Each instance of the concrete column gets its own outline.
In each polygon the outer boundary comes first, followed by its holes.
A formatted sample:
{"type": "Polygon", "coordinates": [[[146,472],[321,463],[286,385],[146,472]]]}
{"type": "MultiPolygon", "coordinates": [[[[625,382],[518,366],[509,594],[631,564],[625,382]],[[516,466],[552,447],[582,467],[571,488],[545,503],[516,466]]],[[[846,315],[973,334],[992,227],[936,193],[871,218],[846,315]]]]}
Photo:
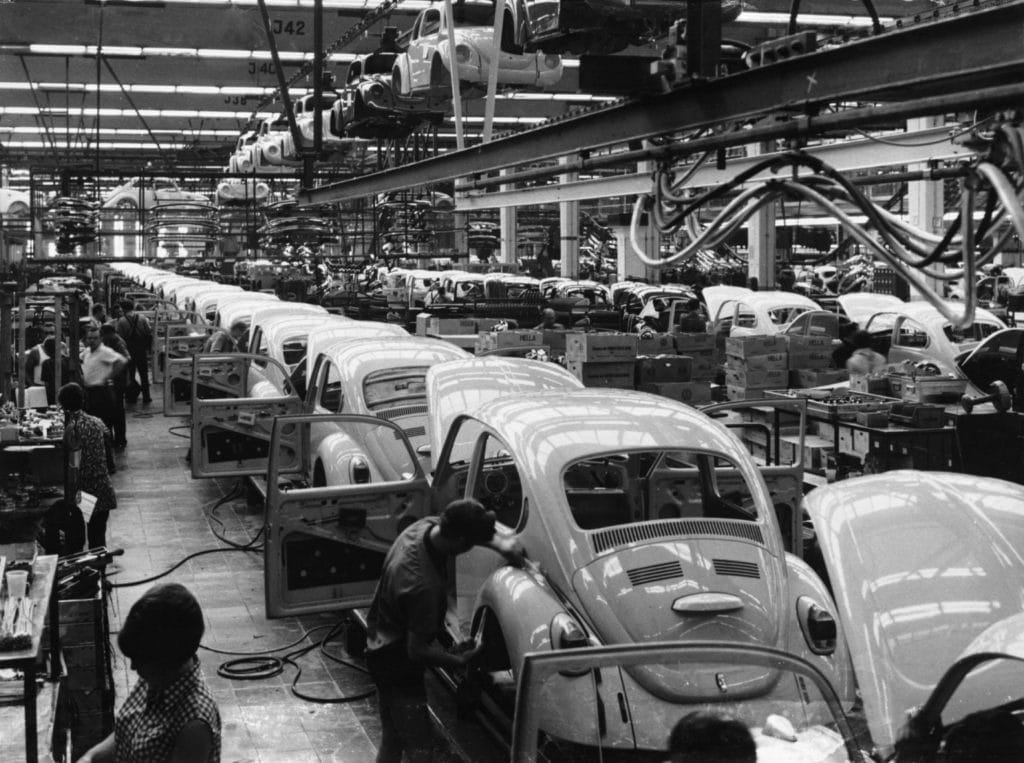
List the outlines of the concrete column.
{"type": "MultiPolygon", "coordinates": [[[[944,233],[943,220],[944,207],[943,180],[923,180],[908,183],[908,217],[910,224],[922,230],[936,234],[944,233]]],[[[907,121],[907,130],[912,131],[936,127],[942,124],[942,117],[924,117],[907,121]]],[[[943,294],[946,282],[928,278],[929,287],[943,294]]],[[[929,169],[926,163],[908,164],[907,171],[924,170],[929,169]]],[[[921,299],[920,295],[915,291],[911,291],[911,299],[921,299]]],[[[940,263],[936,263],[932,269],[945,269],[940,263]]],[[[965,284],[964,288],[973,288],[973,284],[965,284]]]]}
{"type": "Polygon", "coordinates": [[[453,233],[452,237],[453,245],[453,251],[452,256],[453,262],[453,266],[457,266],[460,261],[467,263],[469,262],[469,253],[467,229],[468,221],[468,214],[464,212],[454,212],[452,216],[453,233]]]}
{"type": "MultiPolygon", "coordinates": [[[[512,263],[516,261],[517,244],[516,221],[516,207],[504,207],[499,208],[500,244],[499,258],[502,263],[512,263]]],[[[504,191],[513,189],[508,185],[501,185],[500,189],[504,191]]],[[[508,170],[501,170],[499,174],[504,175],[508,174],[508,170]]]]}
{"type": "MultiPolygon", "coordinates": [[[[579,274],[579,202],[574,201],[559,202],[560,224],[560,242],[561,274],[566,277],[577,278],[579,274]]],[[[559,176],[559,183],[565,183],[578,181],[578,173],[572,172],[559,176]]],[[[568,162],[568,157],[559,157],[559,163],[564,164],[568,162]]]]}
{"type": "MultiPolygon", "coordinates": [[[[756,278],[761,289],[775,289],[775,277],[777,254],[776,220],[777,216],[777,202],[764,206],[748,220],[748,278],[756,278]]],[[[755,156],[771,150],[768,144],[761,143],[748,146],[748,155],[755,156]]]]}

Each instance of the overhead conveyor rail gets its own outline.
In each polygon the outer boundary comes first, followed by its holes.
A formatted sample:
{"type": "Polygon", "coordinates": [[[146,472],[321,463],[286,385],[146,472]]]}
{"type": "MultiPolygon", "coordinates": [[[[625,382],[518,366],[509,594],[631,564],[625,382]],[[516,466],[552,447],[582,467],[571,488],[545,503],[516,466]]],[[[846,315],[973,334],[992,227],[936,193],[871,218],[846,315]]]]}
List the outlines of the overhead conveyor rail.
{"type": "MultiPolygon", "coordinates": [[[[297,196],[302,204],[344,201],[449,180],[476,176],[520,165],[527,156],[531,163],[704,127],[729,126],[769,114],[792,115],[755,130],[723,132],[706,141],[722,147],[788,137],[811,137],[829,129],[870,125],[878,120],[880,110],[865,108],[851,114],[819,114],[828,105],[861,101],[887,103],[887,116],[901,119],[960,110],[1019,103],[1024,93],[1024,1],[971,3],[937,9],[930,17],[902,23],[880,35],[719,79],[695,82],[668,92],[621,101],[605,107],[591,109],[477,146],[400,167],[301,191],[297,196]]],[[[565,173],[564,167],[552,166],[550,176],[565,173]]],[[[692,150],[709,150],[706,144],[692,150]]]]}

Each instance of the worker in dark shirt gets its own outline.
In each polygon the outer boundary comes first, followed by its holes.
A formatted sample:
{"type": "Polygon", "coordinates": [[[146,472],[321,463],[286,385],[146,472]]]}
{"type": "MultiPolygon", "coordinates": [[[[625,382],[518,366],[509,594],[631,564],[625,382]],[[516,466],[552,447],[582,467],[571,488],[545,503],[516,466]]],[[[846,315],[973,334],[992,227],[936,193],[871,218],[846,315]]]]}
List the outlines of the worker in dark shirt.
{"type": "Polygon", "coordinates": [[[428,716],[424,672],[429,666],[457,669],[466,667],[483,649],[482,641],[463,643],[450,652],[436,642],[443,629],[447,604],[450,561],[476,546],[486,546],[500,553],[512,564],[521,564],[523,557],[518,542],[510,536],[498,536],[495,531],[495,516],[474,499],[460,499],[448,504],[439,518],[431,517],[417,521],[400,534],[388,552],[367,618],[367,666],[377,686],[382,733],[377,759],[378,763],[401,763],[403,756],[410,763],[427,763],[434,760],[432,727],[428,716]]]}
{"type": "Polygon", "coordinates": [[[698,298],[692,298],[687,301],[684,312],[680,316],[678,323],[678,331],[682,333],[705,333],[707,330],[707,325],[701,312],[701,305],[698,298]]]}

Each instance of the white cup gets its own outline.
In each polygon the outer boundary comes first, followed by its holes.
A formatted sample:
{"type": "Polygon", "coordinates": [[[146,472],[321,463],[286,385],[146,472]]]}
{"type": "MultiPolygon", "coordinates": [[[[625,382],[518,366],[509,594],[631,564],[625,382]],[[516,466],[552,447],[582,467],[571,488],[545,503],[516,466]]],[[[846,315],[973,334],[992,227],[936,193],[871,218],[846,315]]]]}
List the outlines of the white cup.
{"type": "Polygon", "coordinates": [[[21,598],[27,595],[28,572],[24,570],[13,570],[6,572],[5,576],[6,580],[8,595],[11,598],[21,598]]]}

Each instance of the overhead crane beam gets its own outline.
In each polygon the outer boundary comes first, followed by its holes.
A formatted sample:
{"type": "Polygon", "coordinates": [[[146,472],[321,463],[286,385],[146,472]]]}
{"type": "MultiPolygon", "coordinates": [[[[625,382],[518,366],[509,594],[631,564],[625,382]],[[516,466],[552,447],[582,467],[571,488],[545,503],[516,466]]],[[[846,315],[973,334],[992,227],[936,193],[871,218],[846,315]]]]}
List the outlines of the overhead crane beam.
{"type": "MultiPolygon", "coordinates": [[[[862,169],[871,169],[911,163],[940,162],[969,158],[975,154],[972,150],[953,141],[948,127],[937,127],[913,132],[886,135],[883,142],[873,139],[847,140],[808,147],[805,151],[841,172],[862,169]]],[[[651,173],[644,172],[618,175],[592,180],[556,183],[536,187],[484,192],[480,187],[463,194],[456,188],[456,210],[464,212],[530,204],[549,204],[643,194],[651,191],[651,173]]],[[[756,164],[771,158],[772,153],[728,159],[726,169],[719,169],[713,164],[706,164],[695,171],[687,184],[695,188],[718,185],[731,179],[756,164]]],[[[585,160],[571,166],[576,174],[593,169],[585,160]]],[[[766,171],[751,178],[748,183],[762,182],[773,175],[766,171]]],[[[526,178],[512,176],[513,183],[526,178]]],[[[524,171],[523,176],[538,174],[524,171]]],[[[567,165],[563,164],[558,168],[563,172],[567,165]]]]}
{"type": "MultiPolygon", "coordinates": [[[[846,100],[917,101],[918,107],[906,106],[904,117],[972,107],[991,98],[1019,99],[1021,92],[1013,87],[978,93],[985,88],[1007,82],[1020,83],[1024,64],[1024,0],[968,11],[946,8],[942,18],[916,23],[863,40],[715,80],[700,82],[661,94],[637,98],[572,116],[462,151],[346,181],[300,191],[299,203],[321,203],[346,200],[484,173],[521,164],[525,160],[552,159],[598,148],[708,126],[721,125],[792,108],[797,114],[813,114],[825,104],[846,100]],[[941,92],[938,100],[923,97],[941,92]]],[[[809,136],[817,131],[814,118],[804,117],[798,121],[809,136]]],[[[743,133],[732,133],[721,138],[742,142],[743,133]]],[[[777,128],[781,137],[794,128],[783,123],[777,128]]],[[[871,123],[871,115],[866,113],[861,124],[871,123]]]]}

